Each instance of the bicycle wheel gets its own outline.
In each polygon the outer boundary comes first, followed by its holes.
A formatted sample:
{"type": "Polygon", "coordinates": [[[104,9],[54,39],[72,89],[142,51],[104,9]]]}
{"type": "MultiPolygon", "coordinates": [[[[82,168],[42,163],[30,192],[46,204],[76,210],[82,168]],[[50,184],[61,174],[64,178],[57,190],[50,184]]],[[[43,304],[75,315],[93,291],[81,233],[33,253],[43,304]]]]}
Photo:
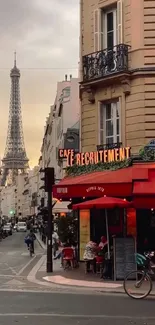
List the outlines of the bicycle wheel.
{"type": "Polygon", "coordinates": [[[32,245],[31,243],[29,247],[30,257],[32,257],[33,253],[32,245]]]}
{"type": "Polygon", "coordinates": [[[128,296],[134,299],[143,299],[147,297],[151,291],[152,289],[152,281],[149,275],[143,271],[135,271],[128,273],[124,280],[123,286],[125,291],[128,296]]]}

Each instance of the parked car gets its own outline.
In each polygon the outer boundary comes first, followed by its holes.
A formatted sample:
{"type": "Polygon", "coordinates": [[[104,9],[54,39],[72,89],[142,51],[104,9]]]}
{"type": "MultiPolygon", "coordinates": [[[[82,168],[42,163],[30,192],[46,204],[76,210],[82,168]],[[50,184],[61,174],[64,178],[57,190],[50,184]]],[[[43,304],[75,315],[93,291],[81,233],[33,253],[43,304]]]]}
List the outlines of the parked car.
{"type": "Polygon", "coordinates": [[[27,227],[26,222],[18,222],[17,225],[17,232],[21,231],[26,232],[27,231],[27,227]]]}
{"type": "Polygon", "coordinates": [[[3,232],[6,236],[11,235],[12,235],[12,227],[11,223],[8,223],[4,225],[3,228],[3,232]]]}

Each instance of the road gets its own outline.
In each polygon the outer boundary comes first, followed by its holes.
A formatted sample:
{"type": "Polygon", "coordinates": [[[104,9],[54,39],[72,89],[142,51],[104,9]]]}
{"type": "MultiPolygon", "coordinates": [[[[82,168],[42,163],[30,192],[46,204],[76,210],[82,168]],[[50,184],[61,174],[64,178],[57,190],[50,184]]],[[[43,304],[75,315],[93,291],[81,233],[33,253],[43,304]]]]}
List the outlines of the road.
{"type": "Polygon", "coordinates": [[[51,325],[52,322],[55,325],[92,325],[96,324],[101,325],[155,325],[155,312],[154,314],[155,298],[149,298],[148,300],[138,301],[132,300],[126,296],[105,294],[96,292],[81,292],[76,290],[71,292],[68,290],[51,288],[49,291],[45,292],[45,288],[36,285],[27,281],[27,276],[36,263],[44,253],[36,241],[35,246],[36,256],[31,259],[24,243],[24,238],[25,234],[21,233],[14,233],[13,236],[8,237],[0,243],[0,325],[11,325],[18,324],[27,325],[31,324],[36,325],[51,325]]]}
{"type": "Polygon", "coordinates": [[[27,280],[27,276],[30,270],[36,263],[43,253],[42,249],[36,240],[35,245],[35,251],[36,255],[32,258],[30,258],[29,252],[24,242],[25,233],[20,232],[18,233],[14,232],[13,235],[6,238],[0,242],[0,289],[16,285],[20,285],[24,284],[27,280]]]}
{"type": "Polygon", "coordinates": [[[155,301],[151,299],[142,301],[135,301],[123,296],[95,295],[90,295],[55,293],[34,293],[0,292],[0,325],[13,325],[17,323],[24,325],[34,324],[35,325],[52,325],[50,324],[59,325],[95,325],[93,324],[104,325],[155,325],[155,318],[154,307],[155,301]]]}

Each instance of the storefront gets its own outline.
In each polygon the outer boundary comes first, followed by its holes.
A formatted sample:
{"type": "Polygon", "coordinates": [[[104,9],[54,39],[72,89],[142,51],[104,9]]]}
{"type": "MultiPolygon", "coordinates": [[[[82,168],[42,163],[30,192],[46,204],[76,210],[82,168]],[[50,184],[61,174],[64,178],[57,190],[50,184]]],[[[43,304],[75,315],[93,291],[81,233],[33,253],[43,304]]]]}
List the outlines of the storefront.
{"type": "MultiPolygon", "coordinates": [[[[144,248],[155,250],[155,215],[154,211],[155,207],[155,162],[143,162],[132,163],[132,165],[128,167],[115,170],[109,170],[97,171],[78,176],[66,177],[59,183],[53,187],[53,193],[56,198],[63,201],[69,201],[73,204],[82,202],[104,196],[121,198],[133,202],[133,207],[126,210],[126,218],[124,219],[123,213],[115,209],[108,212],[109,228],[110,237],[115,236],[124,237],[124,229],[126,226],[126,231],[125,235],[134,237],[136,240],[136,245],[139,251],[144,251],[144,248]]],[[[98,242],[101,236],[104,235],[103,230],[105,226],[104,210],[81,210],[79,213],[79,258],[82,259],[83,252],[86,242],[92,238],[98,242]]],[[[124,157],[122,153],[129,151],[125,149],[123,151],[119,151],[119,155],[115,156],[117,152],[102,152],[101,158],[108,163],[110,159],[120,159],[124,157]]],[[[92,158],[92,162],[98,162],[99,155],[91,154],[76,158],[76,163],[81,164],[81,162],[86,163],[88,158],[88,164],[92,158]]],[[[73,163],[73,152],[70,152],[70,156],[65,153],[69,163],[73,163]]]]}

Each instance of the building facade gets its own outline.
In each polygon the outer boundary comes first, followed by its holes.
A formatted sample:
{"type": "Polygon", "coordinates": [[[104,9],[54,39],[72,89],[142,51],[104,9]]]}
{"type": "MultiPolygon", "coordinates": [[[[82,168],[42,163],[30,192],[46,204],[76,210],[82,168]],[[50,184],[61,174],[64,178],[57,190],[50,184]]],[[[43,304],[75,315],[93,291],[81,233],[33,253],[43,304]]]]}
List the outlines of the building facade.
{"type": "Polygon", "coordinates": [[[59,161],[59,157],[58,155],[59,149],[64,148],[66,137],[66,135],[70,128],[76,129],[73,131],[75,138],[78,136],[78,143],[79,141],[79,124],[76,123],[79,119],[80,106],[79,97],[79,79],[70,77],[69,81],[66,75],[65,80],[61,82],[58,82],[57,87],[56,97],[54,103],[50,109],[50,113],[46,121],[46,123],[43,141],[42,148],[41,147],[42,166],[43,168],[48,167],[54,167],[55,171],[55,177],[58,181],[64,177],[65,161],[59,161]]]}
{"type": "Polygon", "coordinates": [[[16,176],[16,181],[14,185],[7,186],[3,187],[1,187],[1,215],[10,218],[16,216],[22,216],[23,206],[24,199],[23,195],[23,191],[25,180],[26,175],[22,174],[20,174],[16,176]]]}
{"type": "Polygon", "coordinates": [[[155,137],[155,71],[155,40],[154,36],[155,22],[155,10],[154,1],[140,0],[81,0],[80,11],[80,86],[81,112],[81,146],[83,152],[95,151],[98,145],[110,145],[114,143],[122,143],[123,147],[132,147],[132,153],[138,153],[139,149],[155,137]]]}
{"type": "Polygon", "coordinates": [[[39,170],[39,166],[35,166],[32,170],[30,170],[28,175],[25,179],[23,190],[23,192],[22,194],[24,198],[22,208],[22,215],[25,219],[26,218],[29,216],[37,215],[38,211],[39,201],[39,176],[40,178],[39,170]]]}

